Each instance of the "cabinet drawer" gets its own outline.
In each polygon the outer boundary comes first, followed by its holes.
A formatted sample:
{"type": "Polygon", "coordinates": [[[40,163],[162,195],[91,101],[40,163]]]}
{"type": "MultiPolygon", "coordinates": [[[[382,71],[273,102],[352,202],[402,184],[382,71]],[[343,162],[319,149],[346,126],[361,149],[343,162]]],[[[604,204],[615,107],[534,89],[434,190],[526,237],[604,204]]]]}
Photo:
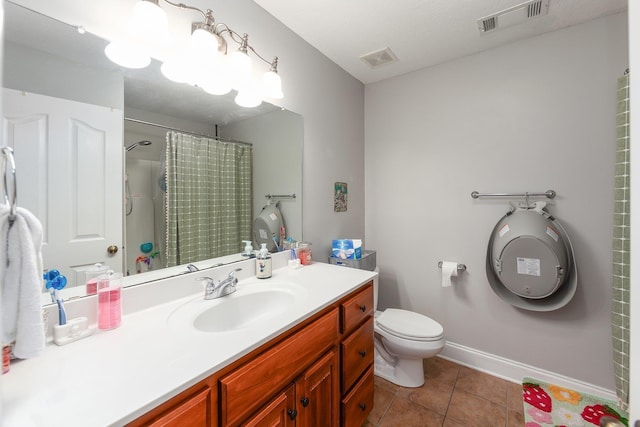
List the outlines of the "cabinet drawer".
{"type": "Polygon", "coordinates": [[[362,426],[373,407],[374,393],[374,383],[373,366],[370,366],[365,374],[348,395],[342,401],[342,421],[341,425],[346,426],[362,426]]]}
{"type": "Polygon", "coordinates": [[[209,401],[210,389],[207,387],[157,418],[147,426],[152,427],[207,427],[211,425],[209,421],[209,401]]]}
{"type": "Polygon", "coordinates": [[[344,302],[340,305],[342,322],[341,327],[342,334],[347,332],[360,323],[368,316],[373,315],[373,289],[370,282],[363,290],[344,302]]]}
{"type": "Polygon", "coordinates": [[[365,323],[341,343],[342,373],[341,387],[342,393],[346,392],[361,375],[367,367],[373,363],[374,350],[373,337],[373,318],[371,316],[365,323]]]}
{"type": "Polygon", "coordinates": [[[295,334],[264,352],[220,380],[221,404],[220,412],[223,426],[235,425],[244,419],[252,412],[262,405],[272,396],[274,390],[282,389],[286,384],[290,382],[305,369],[325,350],[332,346],[336,340],[338,325],[338,310],[334,309],[295,334]]]}

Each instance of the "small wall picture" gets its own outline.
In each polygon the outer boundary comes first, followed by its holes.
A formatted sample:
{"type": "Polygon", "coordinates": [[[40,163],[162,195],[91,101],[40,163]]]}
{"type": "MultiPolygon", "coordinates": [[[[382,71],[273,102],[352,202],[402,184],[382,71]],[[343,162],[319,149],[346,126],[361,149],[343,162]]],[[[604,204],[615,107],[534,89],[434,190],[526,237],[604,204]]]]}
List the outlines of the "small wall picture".
{"type": "Polygon", "coordinates": [[[336,182],[334,188],[334,212],[343,212],[347,211],[347,193],[348,195],[347,187],[347,183],[340,182],[336,182]]]}

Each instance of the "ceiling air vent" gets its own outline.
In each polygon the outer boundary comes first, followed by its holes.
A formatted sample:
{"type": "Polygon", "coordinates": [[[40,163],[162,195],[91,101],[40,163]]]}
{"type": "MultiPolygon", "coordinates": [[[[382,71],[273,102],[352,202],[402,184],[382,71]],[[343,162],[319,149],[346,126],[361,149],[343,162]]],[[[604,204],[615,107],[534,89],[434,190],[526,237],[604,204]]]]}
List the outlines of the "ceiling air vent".
{"type": "Polygon", "coordinates": [[[486,19],[483,19],[482,22],[481,31],[484,32],[490,31],[495,29],[496,27],[496,18],[497,17],[493,16],[486,19]]]}
{"type": "Polygon", "coordinates": [[[386,47],[386,48],[375,51],[361,56],[360,59],[369,65],[373,69],[398,61],[397,57],[395,55],[390,48],[386,47]]]}
{"type": "Polygon", "coordinates": [[[501,11],[477,20],[478,27],[481,34],[523,23],[528,20],[540,16],[547,15],[549,7],[549,0],[532,0],[501,11]]]}

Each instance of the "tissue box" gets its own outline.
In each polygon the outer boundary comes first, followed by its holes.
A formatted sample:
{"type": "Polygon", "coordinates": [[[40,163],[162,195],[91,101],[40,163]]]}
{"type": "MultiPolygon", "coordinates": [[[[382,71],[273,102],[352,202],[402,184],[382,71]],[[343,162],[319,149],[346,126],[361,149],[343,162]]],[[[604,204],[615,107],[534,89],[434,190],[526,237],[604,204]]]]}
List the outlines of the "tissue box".
{"type": "Polygon", "coordinates": [[[362,259],[362,239],[333,239],[332,242],[332,257],[340,259],[362,259]]]}

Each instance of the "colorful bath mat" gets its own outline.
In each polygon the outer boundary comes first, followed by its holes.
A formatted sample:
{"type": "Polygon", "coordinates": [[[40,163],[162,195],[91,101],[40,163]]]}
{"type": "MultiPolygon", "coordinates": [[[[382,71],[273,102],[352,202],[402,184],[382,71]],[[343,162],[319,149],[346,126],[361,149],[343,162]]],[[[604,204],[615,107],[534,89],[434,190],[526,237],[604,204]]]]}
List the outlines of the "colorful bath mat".
{"type": "Polygon", "coordinates": [[[628,427],[628,414],[618,408],[615,402],[547,383],[531,378],[523,378],[523,392],[525,427],[540,427],[551,426],[558,427],[562,426],[571,427],[591,427],[600,425],[600,419],[605,416],[609,416],[619,420],[628,427]]]}

